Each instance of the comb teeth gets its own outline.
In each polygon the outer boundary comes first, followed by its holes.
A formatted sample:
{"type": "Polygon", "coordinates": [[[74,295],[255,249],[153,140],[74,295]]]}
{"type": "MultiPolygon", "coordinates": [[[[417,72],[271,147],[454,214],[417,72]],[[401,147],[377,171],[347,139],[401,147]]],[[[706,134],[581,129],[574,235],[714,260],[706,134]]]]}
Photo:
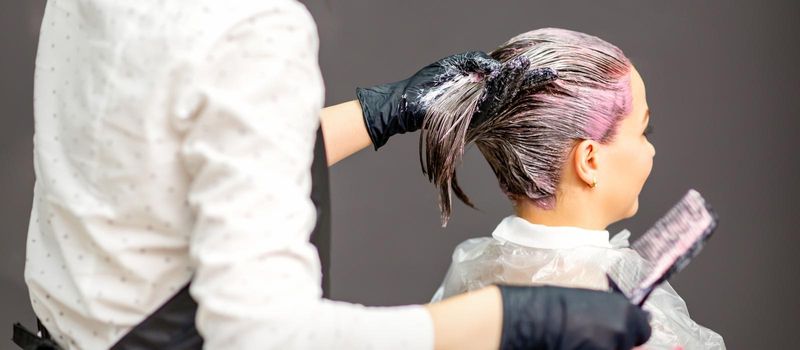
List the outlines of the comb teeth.
{"type": "Polygon", "coordinates": [[[654,262],[670,251],[686,249],[686,239],[697,237],[703,233],[703,229],[710,225],[713,219],[706,203],[697,191],[691,189],[675,206],[640,238],[632,244],[632,249],[636,251],[644,258],[649,261],[654,262]]]}
{"type": "Polygon", "coordinates": [[[652,290],[664,281],[687,265],[692,258],[698,254],[704,243],[716,227],[718,220],[711,208],[697,191],[690,189],[687,194],[635,242],[630,247],[650,264],[651,269],[641,281],[634,282],[633,287],[628,296],[634,304],[642,305],[652,290]]]}

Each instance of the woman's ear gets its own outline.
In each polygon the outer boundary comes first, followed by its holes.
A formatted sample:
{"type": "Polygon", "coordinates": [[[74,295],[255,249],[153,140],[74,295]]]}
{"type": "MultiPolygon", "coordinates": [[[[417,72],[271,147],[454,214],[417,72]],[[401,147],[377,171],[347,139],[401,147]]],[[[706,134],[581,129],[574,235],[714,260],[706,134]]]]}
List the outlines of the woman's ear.
{"type": "Polygon", "coordinates": [[[572,160],[574,168],[577,178],[588,186],[592,187],[598,177],[598,160],[597,153],[599,149],[599,145],[597,142],[590,140],[580,140],[574,148],[572,160]]]}

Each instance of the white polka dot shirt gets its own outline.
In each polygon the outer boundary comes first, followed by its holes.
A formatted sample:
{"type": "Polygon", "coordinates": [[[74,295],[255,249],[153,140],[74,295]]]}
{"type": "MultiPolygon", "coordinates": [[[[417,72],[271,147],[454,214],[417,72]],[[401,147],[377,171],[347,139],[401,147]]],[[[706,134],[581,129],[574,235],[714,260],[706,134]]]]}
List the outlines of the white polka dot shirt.
{"type": "Polygon", "coordinates": [[[317,60],[318,39],[314,22],[304,7],[293,0],[211,0],[171,1],[49,0],[43,21],[35,70],[35,189],[28,239],[25,275],[34,311],[59,344],[69,349],[106,349],[192,279],[191,295],[199,302],[196,323],[207,349],[428,349],[433,347],[433,325],[427,312],[420,306],[375,308],[321,299],[320,266],[317,250],[308,241],[316,217],[309,196],[312,152],[324,90],[317,60]]]}

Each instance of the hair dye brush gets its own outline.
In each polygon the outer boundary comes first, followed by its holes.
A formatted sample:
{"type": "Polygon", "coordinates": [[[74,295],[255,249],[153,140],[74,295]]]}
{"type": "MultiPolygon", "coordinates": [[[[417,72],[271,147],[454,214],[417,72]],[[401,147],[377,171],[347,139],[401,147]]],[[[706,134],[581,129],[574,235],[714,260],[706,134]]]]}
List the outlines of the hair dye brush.
{"type": "MultiPolygon", "coordinates": [[[[636,241],[630,247],[649,263],[647,271],[642,275],[641,279],[627,286],[623,292],[609,275],[609,284],[612,289],[627,296],[632,303],[641,307],[652,292],[656,287],[684,268],[701,250],[705,242],[717,227],[718,218],[711,208],[697,191],[690,189],[686,195],[636,241]]],[[[624,267],[617,265],[618,270],[624,267]]]]}

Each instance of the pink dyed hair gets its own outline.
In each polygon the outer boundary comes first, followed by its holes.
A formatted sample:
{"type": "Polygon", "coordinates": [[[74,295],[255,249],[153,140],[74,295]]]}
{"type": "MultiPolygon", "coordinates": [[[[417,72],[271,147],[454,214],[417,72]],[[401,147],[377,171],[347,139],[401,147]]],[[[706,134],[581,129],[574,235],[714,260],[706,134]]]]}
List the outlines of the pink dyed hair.
{"type": "Polygon", "coordinates": [[[620,121],[631,110],[630,61],[619,48],[594,36],[564,29],[546,28],[519,34],[492,52],[491,56],[502,63],[524,55],[529,60],[531,69],[547,67],[556,70],[559,79],[540,90],[523,86],[519,94],[511,101],[503,101],[499,110],[471,128],[470,123],[486,82],[468,73],[458,75],[434,92],[422,127],[420,154],[423,170],[439,190],[439,200],[443,226],[448,222],[451,212],[451,190],[466,204],[474,206],[458,185],[455,168],[462,158],[465,145],[474,142],[493,169],[501,188],[512,200],[522,197],[530,198],[538,206],[545,209],[553,209],[562,166],[576,141],[590,139],[605,144],[611,142],[615,136],[620,121]]]}

